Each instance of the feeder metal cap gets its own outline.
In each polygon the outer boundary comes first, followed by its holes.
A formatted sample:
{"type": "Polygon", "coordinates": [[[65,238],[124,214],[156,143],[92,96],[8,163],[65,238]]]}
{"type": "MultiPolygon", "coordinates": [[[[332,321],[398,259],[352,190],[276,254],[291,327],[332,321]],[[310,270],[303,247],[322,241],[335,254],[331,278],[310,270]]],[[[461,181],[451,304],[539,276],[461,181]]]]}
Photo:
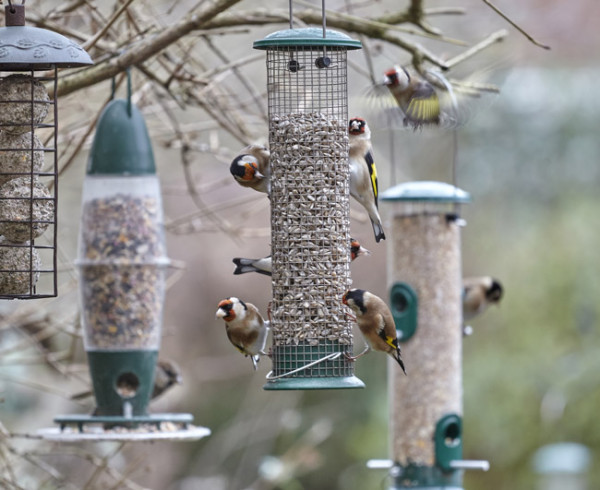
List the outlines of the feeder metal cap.
{"type": "Polygon", "coordinates": [[[156,174],[156,170],[151,142],[143,116],[134,104],[124,99],[114,99],[106,106],[99,119],[88,162],[87,175],[151,175],[156,174]]]}
{"type": "Polygon", "coordinates": [[[47,70],[54,66],[61,67],[77,67],[94,64],[92,60],[86,51],[76,43],[61,35],[50,30],[22,25],[11,25],[0,28],[0,70],[9,71],[47,70]]]}
{"type": "Polygon", "coordinates": [[[310,48],[315,47],[344,47],[350,50],[361,49],[362,45],[360,41],[351,38],[345,34],[332,30],[326,30],[324,38],[322,28],[310,27],[312,28],[292,29],[288,29],[275,32],[268,35],[263,39],[253,42],[253,48],[263,50],[271,50],[284,49],[290,47],[310,48]]]}
{"type": "Polygon", "coordinates": [[[380,199],[384,201],[420,201],[454,203],[467,203],[471,201],[469,193],[454,186],[446,183],[434,181],[416,181],[400,184],[388,189],[380,194],[380,199]]]}

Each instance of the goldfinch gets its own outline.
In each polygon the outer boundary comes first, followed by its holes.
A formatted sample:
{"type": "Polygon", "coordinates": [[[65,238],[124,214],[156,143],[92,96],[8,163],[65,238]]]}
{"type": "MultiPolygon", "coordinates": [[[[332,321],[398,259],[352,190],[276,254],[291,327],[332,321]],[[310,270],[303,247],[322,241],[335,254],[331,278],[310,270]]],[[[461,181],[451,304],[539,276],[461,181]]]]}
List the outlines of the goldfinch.
{"type": "Polygon", "coordinates": [[[236,266],[236,267],[233,273],[234,275],[238,275],[251,272],[255,272],[269,276],[273,275],[272,274],[272,261],[271,256],[267,256],[259,259],[239,258],[234,258],[233,262],[236,266]]]}
{"type": "Polygon", "coordinates": [[[235,157],[230,166],[230,171],[235,180],[241,185],[245,187],[249,187],[257,191],[270,194],[270,153],[268,149],[261,145],[250,145],[243,149],[238,156],[235,157]]]}
{"type": "Polygon", "coordinates": [[[376,242],[386,239],[378,210],[378,184],[376,166],[373,158],[371,140],[370,142],[371,132],[365,120],[361,118],[352,118],[349,123],[349,155],[350,177],[350,193],[367,211],[373,227],[376,242]]]}
{"type": "MultiPolygon", "coordinates": [[[[234,275],[238,275],[251,272],[255,272],[269,276],[272,276],[272,262],[271,255],[260,259],[239,258],[235,258],[232,260],[236,267],[233,273],[234,275]]],[[[357,258],[363,255],[370,255],[371,252],[367,249],[361,246],[358,240],[351,238],[350,251],[351,261],[353,261],[357,258]]]]}
{"type": "Polygon", "coordinates": [[[370,255],[371,253],[369,250],[362,246],[358,240],[351,238],[350,241],[350,251],[351,261],[353,261],[357,258],[364,255],[370,255]]]}
{"type": "Polygon", "coordinates": [[[230,297],[219,302],[216,317],[221,318],[225,321],[227,336],[231,343],[243,354],[251,359],[255,371],[261,355],[267,355],[264,351],[269,329],[268,322],[265,321],[258,310],[253,304],[244,302],[240,299],[236,297],[230,297]]]}
{"type": "Polygon", "coordinates": [[[384,82],[402,112],[404,116],[404,125],[416,128],[430,124],[435,125],[439,124],[441,111],[438,95],[432,84],[425,80],[411,76],[404,67],[397,66],[385,72],[384,82]]]}
{"type": "Polygon", "coordinates": [[[164,393],[176,384],[182,384],[182,378],[180,369],[176,363],[170,360],[158,360],[155,372],[154,386],[151,398],[154,399],[164,393]]]}
{"type": "Polygon", "coordinates": [[[355,357],[348,356],[348,360],[354,360],[369,352],[371,349],[387,353],[397,361],[405,374],[406,372],[397,338],[395,322],[389,308],[383,300],[370,292],[360,289],[350,289],[342,296],[342,302],[346,305],[355,313],[358,326],[367,344],[366,349],[355,357]]]}
{"type": "Polygon", "coordinates": [[[503,288],[499,281],[489,276],[483,276],[479,277],[471,277],[463,278],[462,304],[463,314],[463,320],[469,320],[485,311],[491,304],[499,304],[503,294],[503,288]]]}

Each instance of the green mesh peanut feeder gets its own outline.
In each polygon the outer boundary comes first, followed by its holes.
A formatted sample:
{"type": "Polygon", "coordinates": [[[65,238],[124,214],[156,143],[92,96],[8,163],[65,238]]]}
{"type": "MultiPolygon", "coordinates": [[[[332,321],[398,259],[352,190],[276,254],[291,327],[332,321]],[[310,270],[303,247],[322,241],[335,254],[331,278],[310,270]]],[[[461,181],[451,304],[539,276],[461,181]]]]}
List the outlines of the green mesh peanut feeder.
{"type": "Polygon", "coordinates": [[[5,10],[6,27],[0,28],[0,299],[31,299],[57,296],[57,223],[56,219],[58,175],[57,170],[57,137],[58,113],[56,97],[58,68],[86,66],[93,62],[83,48],[63,36],[48,30],[25,26],[25,6],[8,3],[5,10]]]}
{"type": "Polygon", "coordinates": [[[323,29],[284,29],[254,43],[254,48],[266,51],[271,179],[272,322],[273,342],[272,354],[273,370],[267,377],[266,390],[352,388],[363,387],[363,383],[353,375],[353,366],[343,355],[352,352],[352,327],[341,302],[342,295],[350,287],[349,222],[349,198],[347,64],[347,51],[361,48],[360,43],[341,33],[323,29]]]}
{"type": "Polygon", "coordinates": [[[398,331],[398,339],[405,344],[402,349],[409,372],[408,377],[398,376],[396,365],[389,365],[391,410],[390,423],[393,488],[462,490],[462,474],[465,469],[487,469],[487,461],[462,461],[462,342],[460,225],[459,206],[471,200],[467,193],[449,184],[425,181],[401,184],[383,192],[381,198],[392,211],[387,213],[391,238],[388,248],[388,283],[390,287],[390,303],[398,331]]]}

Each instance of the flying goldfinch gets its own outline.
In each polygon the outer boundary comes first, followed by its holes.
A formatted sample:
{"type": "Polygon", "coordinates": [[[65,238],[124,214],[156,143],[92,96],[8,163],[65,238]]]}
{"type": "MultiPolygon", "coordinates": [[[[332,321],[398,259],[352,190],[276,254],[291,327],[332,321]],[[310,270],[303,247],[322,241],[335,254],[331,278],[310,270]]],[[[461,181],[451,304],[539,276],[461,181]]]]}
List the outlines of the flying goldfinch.
{"type": "Polygon", "coordinates": [[[369,352],[370,349],[387,353],[397,361],[405,374],[406,374],[405,366],[401,357],[401,351],[398,343],[395,323],[390,310],[383,300],[370,292],[360,289],[351,289],[342,296],[342,302],[346,305],[354,312],[358,326],[366,342],[367,346],[365,350],[356,356],[348,356],[348,360],[354,360],[369,352]]]}
{"type": "Polygon", "coordinates": [[[350,194],[364,207],[368,214],[372,224],[376,242],[386,238],[378,210],[378,184],[376,166],[373,158],[371,140],[371,132],[365,120],[361,118],[352,118],[349,123],[349,155],[350,177],[350,194]]]}
{"type": "Polygon", "coordinates": [[[236,297],[231,297],[219,302],[216,317],[221,318],[225,321],[227,336],[231,343],[243,354],[251,359],[255,371],[261,355],[267,355],[264,351],[267,339],[269,327],[267,323],[263,318],[258,310],[253,304],[244,302],[240,299],[236,297]]]}
{"type": "Polygon", "coordinates": [[[463,278],[463,290],[462,297],[463,321],[469,320],[485,311],[491,304],[498,304],[502,298],[503,294],[503,288],[499,281],[489,276],[482,276],[480,277],[469,277],[463,278]]]}
{"type": "Polygon", "coordinates": [[[249,187],[257,191],[270,194],[270,153],[268,149],[261,145],[250,145],[243,149],[238,156],[235,157],[230,166],[230,172],[238,183],[245,187],[249,187]]]}
{"type": "MultiPolygon", "coordinates": [[[[254,272],[270,276],[272,275],[272,260],[270,255],[259,259],[241,258],[235,258],[232,260],[236,267],[233,273],[234,275],[238,275],[251,272],[254,272]]],[[[351,238],[350,247],[350,257],[352,262],[357,258],[363,255],[370,255],[371,252],[365,248],[361,246],[358,240],[351,238]]]]}
{"type": "Polygon", "coordinates": [[[425,80],[410,75],[404,67],[397,66],[385,72],[384,82],[402,112],[404,116],[404,125],[417,128],[429,124],[435,125],[439,124],[441,111],[438,95],[432,84],[425,80]]]}

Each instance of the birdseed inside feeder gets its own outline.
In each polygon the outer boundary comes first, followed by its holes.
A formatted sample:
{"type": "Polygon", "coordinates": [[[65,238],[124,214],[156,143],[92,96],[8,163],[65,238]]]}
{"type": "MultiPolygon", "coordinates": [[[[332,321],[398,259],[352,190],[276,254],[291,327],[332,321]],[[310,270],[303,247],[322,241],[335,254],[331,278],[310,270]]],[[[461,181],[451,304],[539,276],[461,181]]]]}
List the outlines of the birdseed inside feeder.
{"type": "Polygon", "coordinates": [[[145,415],[152,390],[153,375],[160,345],[165,267],[168,263],[165,246],[160,188],[147,129],[141,114],[130,101],[119,99],[109,103],[100,116],[91,152],[82,194],[83,200],[78,259],[84,339],[97,403],[96,415],[125,416],[128,410],[134,415],[145,415]]]}
{"type": "Polygon", "coordinates": [[[25,26],[24,4],[16,5],[10,3],[5,8],[6,27],[0,29],[0,299],[29,299],[57,295],[56,260],[57,125],[58,121],[57,102],[52,94],[56,93],[58,68],[83,66],[92,64],[90,57],[81,47],[59,34],[43,29],[25,26]]]}
{"type": "MultiPolygon", "coordinates": [[[[483,468],[487,462],[462,461],[462,342],[460,225],[459,206],[470,201],[469,194],[451,185],[438,182],[423,181],[405,183],[387,190],[381,194],[381,200],[392,208],[389,216],[391,239],[388,248],[388,281],[391,292],[390,305],[395,318],[399,340],[404,343],[403,353],[410,372],[408,378],[390,376],[392,453],[394,488],[450,488],[458,490],[462,488],[462,469],[483,468]]],[[[398,369],[390,365],[389,369],[398,369]]]]}
{"type": "Polygon", "coordinates": [[[266,51],[271,175],[271,194],[272,318],[273,346],[272,350],[273,370],[264,389],[301,389],[356,388],[365,386],[353,373],[353,365],[343,354],[352,354],[352,325],[340,300],[350,285],[349,182],[348,145],[347,51],[361,48],[360,43],[339,32],[314,28],[280,30],[254,43],[254,48],[266,51]]]}

